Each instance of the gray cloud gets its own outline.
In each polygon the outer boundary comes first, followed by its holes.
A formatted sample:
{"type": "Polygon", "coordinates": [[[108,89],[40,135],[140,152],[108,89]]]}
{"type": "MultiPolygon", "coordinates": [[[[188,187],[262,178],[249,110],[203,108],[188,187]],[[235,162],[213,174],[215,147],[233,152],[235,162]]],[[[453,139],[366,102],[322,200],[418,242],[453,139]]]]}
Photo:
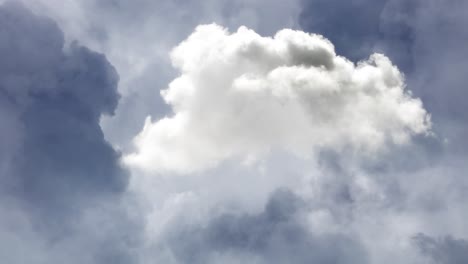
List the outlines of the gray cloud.
{"type": "Polygon", "coordinates": [[[434,263],[441,264],[463,264],[468,262],[468,241],[461,239],[456,239],[450,236],[448,236],[437,238],[431,237],[424,234],[417,234],[413,239],[415,243],[422,253],[423,254],[434,261],[434,263]]]}
{"type": "MultiPolygon", "coordinates": [[[[63,33],[52,20],[34,15],[18,3],[8,2],[0,7],[0,103],[0,114],[3,118],[0,127],[0,195],[5,204],[0,203],[1,216],[17,211],[18,219],[13,214],[1,220],[0,233],[7,234],[11,231],[5,223],[26,220],[13,228],[23,242],[25,252],[41,249],[40,256],[31,256],[49,263],[62,263],[60,255],[69,254],[68,264],[83,261],[87,263],[134,263],[130,245],[136,241],[139,233],[134,220],[125,208],[125,194],[129,174],[119,164],[120,155],[105,139],[99,124],[101,114],[113,114],[119,99],[117,91],[118,75],[103,55],[75,43],[65,47],[63,33]],[[78,254],[77,247],[87,253],[78,254]]],[[[14,254],[14,250],[0,253],[12,263],[23,263],[21,254],[14,254]]]]}
{"type": "Polygon", "coordinates": [[[17,120],[11,120],[18,129],[9,134],[2,133],[3,138],[12,137],[18,141],[11,162],[8,175],[1,178],[8,183],[13,193],[30,202],[39,210],[53,205],[62,206],[77,199],[84,199],[96,193],[119,193],[125,189],[127,178],[126,172],[120,168],[118,162],[119,154],[105,141],[99,125],[99,119],[102,113],[112,113],[116,107],[119,97],[116,91],[118,75],[102,54],[95,53],[77,44],[71,45],[67,51],[63,53],[63,36],[57,26],[50,20],[34,16],[19,5],[11,3],[5,5],[0,11],[1,27],[1,42],[0,88],[3,105],[17,120]]]}
{"type": "Polygon", "coordinates": [[[235,212],[221,214],[210,219],[208,223],[200,226],[191,226],[184,228],[177,227],[173,230],[168,231],[168,244],[174,255],[177,263],[311,263],[348,263],[368,263],[367,254],[358,239],[343,233],[320,233],[310,229],[304,221],[304,213],[308,211],[306,202],[290,191],[285,189],[281,189],[274,192],[271,196],[262,212],[254,214],[235,212]]]}

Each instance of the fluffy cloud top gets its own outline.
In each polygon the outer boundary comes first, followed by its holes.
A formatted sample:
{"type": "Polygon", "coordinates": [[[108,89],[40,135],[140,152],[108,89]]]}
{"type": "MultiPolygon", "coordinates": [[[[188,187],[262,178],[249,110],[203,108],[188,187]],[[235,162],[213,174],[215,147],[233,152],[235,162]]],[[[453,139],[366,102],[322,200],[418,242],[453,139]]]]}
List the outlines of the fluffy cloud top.
{"type": "Polygon", "coordinates": [[[154,171],[191,172],[216,166],[221,161],[234,158],[250,160],[259,158],[273,150],[286,151],[305,158],[320,150],[327,149],[339,150],[344,148],[370,153],[380,150],[389,144],[400,144],[405,142],[413,135],[427,132],[430,126],[429,117],[420,100],[414,98],[406,91],[403,76],[387,57],[375,53],[367,60],[354,64],[345,58],[336,55],[333,44],[321,36],[287,29],[281,30],[273,37],[263,37],[242,26],[234,34],[216,25],[204,25],[196,28],[195,32],[173,50],[171,56],[173,64],[181,73],[162,93],[163,98],[173,109],[174,115],[154,122],[148,118],[143,130],[135,139],[136,152],[126,157],[126,162],[139,168],[154,171]]]}

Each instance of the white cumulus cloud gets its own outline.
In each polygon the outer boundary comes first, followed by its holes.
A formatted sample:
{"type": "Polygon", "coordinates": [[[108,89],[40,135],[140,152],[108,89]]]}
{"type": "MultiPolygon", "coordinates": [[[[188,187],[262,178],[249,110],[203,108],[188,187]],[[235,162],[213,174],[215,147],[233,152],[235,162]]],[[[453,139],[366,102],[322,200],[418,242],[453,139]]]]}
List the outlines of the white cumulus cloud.
{"type": "Polygon", "coordinates": [[[415,134],[427,133],[430,128],[430,119],[421,102],[406,91],[403,76],[387,57],[381,54],[374,54],[367,60],[355,64],[343,57],[335,55],[333,44],[322,36],[288,29],[281,30],[273,37],[264,37],[245,27],[240,27],[237,32],[231,33],[217,25],[201,25],[188,38],[172,50],[171,57],[174,66],[180,71],[180,75],[170,83],[168,88],[161,93],[166,103],[172,107],[173,115],[153,122],[149,116],[143,129],[134,141],[136,150],[124,158],[125,163],[140,169],[156,172],[188,173],[214,167],[223,161],[231,159],[256,160],[273,151],[285,151],[304,158],[309,157],[318,151],[326,149],[340,150],[345,148],[365,153],[374,153],[391,144],[404,144],[415,134]]]}

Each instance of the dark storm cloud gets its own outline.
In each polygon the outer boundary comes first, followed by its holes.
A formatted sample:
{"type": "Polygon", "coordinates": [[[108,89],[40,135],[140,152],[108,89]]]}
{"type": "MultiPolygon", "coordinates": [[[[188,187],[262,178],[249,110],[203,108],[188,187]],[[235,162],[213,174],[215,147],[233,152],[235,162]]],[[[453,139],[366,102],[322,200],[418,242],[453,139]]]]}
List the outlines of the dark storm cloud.
{"type": "Polygon", "coordinates": [[[308,230],[302,218],[306,208],[306,202],[288,190],[281,189],[274,192],[262,212],[254,214],[226,213],[215,217],[205,226],[178,228],[174,231],[169,233],[169,240],[171,248],[179,263],[230,263],[230,261],[237,263],[243,259],[248,263],[332,263],[336,264],[341,263],[367,263],[366,253],[359,241],[350,236],[342,234],[321,234],[308,230]]]}
{"type": "Polygon", "coordinates": [[[431,237],[424,234],[418,234],[413,238],[415,243],[423,255],[424,255],[431,259],[438,264],[463,264],[468,263],[468,241],[461,239],[456,239],[450,236],[438,238],[431,237]]]}
{"type": "Polygon", "coordinates": [[[74,43],[65,53],[63,49],[64,43],[62,32],[53,22],[47,19],[35,16],[18,4],[8,3],[0,9],[0,97],[2,103],[2,110],[7,111],[12,126],[4,125],[2,136],[4,142],[17,141],[11,157],[10,169],[6,175],[2,175],[2,180],[7,182],[8,190],[41,210],[56,206],[64,207],[80,199],[88,198],[97,193],[118,193],[125,189],[127,178],[126,172],[119,167],[118,162],[119,155],[105,140],[99,125],[99,119],[102,113],[111,114],[116,107],[119,97],[116,90],[118,79],[118,75],[103,55],[91,51],[74,43]]]}
{"type": "MultiPolygon", "coordinates": [[[[34,15],[17,2],[9,2],[0,7],[0,116],[2,120],[0,126],[0,196],[5,203],[0,208],[16,206],[15,210],[21,210],[30,219],[15,231],[24,247],[21,251],[34,251],[42,248],[40,257],[48,263],[60,263],[58,255],[69,255],[66,263],[135,263],[131,248],[139,232],[135,222],[122,205],[128,180],[128,172],[119,166],[119,155],[105,139],[99,124],[101,114],[113,114],[119,99],[117,91],[118,75],[103,55],[92,51],[75,43],[65,48],[63,33],[52,20],[34,15]],[[20,233],[28,226],[29,221],[33,226],[31,232],[20,233]],[[39,241],[31,248],[27,248],[31,241],[39,241]],[[85,253],[76,255],[77,247],[85,253]]],[[[4,253],[12,263],[22,263],[14,258],[23,259],[13,251],[4,253]]],[[[0,236],[11,231],[0,226],[0,236]]],[[[7,221],[5,209],[1,223],[7,221]]]]}

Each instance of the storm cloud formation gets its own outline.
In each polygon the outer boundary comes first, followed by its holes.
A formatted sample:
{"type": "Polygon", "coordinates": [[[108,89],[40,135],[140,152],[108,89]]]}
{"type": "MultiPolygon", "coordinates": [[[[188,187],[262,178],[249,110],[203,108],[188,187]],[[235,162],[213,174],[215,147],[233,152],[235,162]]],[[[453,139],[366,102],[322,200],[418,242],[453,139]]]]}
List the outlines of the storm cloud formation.
{"type": "Polygon", "coordinates": [[[468,2],[464,0],[214,0],[201,1],[103,0],[15,0],[0,7],[0,259],[7,264],[116,263],[128,264],[243,263],[451,264],[467,263],[468,171],[466,96],[468,2]],[[22,2],[31,12],[17,3],[22,2]]]}
{"type": "Polygon", "coordinates": [[[96,53],[75,43],[65,48],[63,33],[53,21],[35,15],[18,3],[8,2],[0,7],[0,115],[2,119],[0,126],[0,187],[2,201],[1,214],[17,215],[18,219],[3,217],[1,234],[8,239],[8,233],[15,229],[26,250],[30,247],[42,248],[42,252],[31,256],[29,260],[21,259],[26,257],[6,251],[1,253],[3,259],[8,259],[10,263],[57,263],[68,253],[72,259],[64,262],[73,263],[84,261],[88,263],[102,263],[103,258],[114,263],[129,263],[127,254],[129,250],[119,236],[128,236],[127,232],[134,227],[132,221],[119,204],[128,182],[128,172],[119,165],[119,154],[105,140],[99,122],[101,114],[112,114],[117,105],[119,97],[117,90],[118,76],[115,70],[107,61],[104,55],[96,53]],[[88,252],[82,256],[73,253],[73,246],[88,252]],[[99,221],[106,225],[106,229],[96,230],[99,221]],[[2,229],[12,224],[14,229],[2,229]]]}

